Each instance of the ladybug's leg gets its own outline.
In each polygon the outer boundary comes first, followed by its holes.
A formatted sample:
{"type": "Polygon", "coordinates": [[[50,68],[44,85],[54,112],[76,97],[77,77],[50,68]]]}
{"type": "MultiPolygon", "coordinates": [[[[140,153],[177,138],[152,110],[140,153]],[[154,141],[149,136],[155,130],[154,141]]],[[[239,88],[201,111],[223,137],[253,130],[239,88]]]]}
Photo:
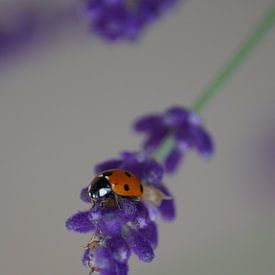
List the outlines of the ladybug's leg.
{"type": "Polygon", "coordinates": [[[100,207],[103,208],[104,208],[104,205],[105,201],[103,199],[100,203],[100,207]]]}
{"type": "Polygon", "coordinates": [[[94,207],[96,203],[94,199],[91,200],[92,205],[91,209],[92,208],[94,207]]]}
{"type": "Polygon", "coordinates": [[[118,195],[115,194],[114,199],[115,197],[115,201],[117,205],[120,210],[122,209],[120,204],[120,200],[118,196],[118,195]]]}

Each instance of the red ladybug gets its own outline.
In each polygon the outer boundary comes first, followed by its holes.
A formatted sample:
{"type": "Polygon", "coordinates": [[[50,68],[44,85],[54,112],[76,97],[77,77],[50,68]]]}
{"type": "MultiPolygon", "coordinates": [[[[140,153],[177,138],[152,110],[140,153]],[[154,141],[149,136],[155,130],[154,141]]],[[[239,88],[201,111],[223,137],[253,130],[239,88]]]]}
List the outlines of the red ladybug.
{"type": "Polygon", "coordinates": [[[100,173],[93,179],[88,188],[88,192],[89,196],[93,202],[100,200],[101,202],[101,206],[103,206],[105,201],[109,199],[114,198],[120,209],[119,201],[120,197],[125,197],[136,200],[140,200],[143,195],[143,187],[139,179],[129,171],[118,169],[110,169],[100,173]]]}

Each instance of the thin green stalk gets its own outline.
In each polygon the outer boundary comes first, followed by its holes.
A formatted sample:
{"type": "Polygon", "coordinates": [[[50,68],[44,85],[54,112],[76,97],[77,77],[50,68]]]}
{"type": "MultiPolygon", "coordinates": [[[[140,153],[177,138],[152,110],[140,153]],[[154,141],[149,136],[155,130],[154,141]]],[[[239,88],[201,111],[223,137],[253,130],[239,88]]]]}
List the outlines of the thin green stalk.
{"type": "Polygon", "coordinates": [[[275,22],[275,4],[274,4],[263,17],[259,23],[251,34],[243,43],[239,48],[226,63],[217,74],[213,79],[206,87],[198,97],[193,104],[192,110],[195,112],[200,112],[215,95],[222,90],[222,87],[230,78],[236,71],[245,60],[248,56],[274,24],[275,22]]]}
{"type": "MultiPolygon", "coordinates": [[[[275,22],[275,3],[273,3],[266,13],[252,32],[250,36],[244,41],[238,49],[229,59],[225,64],[217,73],[215,77],[209,83],[206,87],[197,98],[194,102],[192,106],[192,110],[197,113],[202,111],[203,109],[216,94],[221,91],[224,85],[237,70],[240,66],[248,57],[252,51],[259,43],[264,37],[270,29],[274,26],[275,22]]],[[[173,137],[169,135],[163,141],[155,152],[154,157],[157,161],[161,161],[172,149],[174,145],[174,141],[173,137]]]]}

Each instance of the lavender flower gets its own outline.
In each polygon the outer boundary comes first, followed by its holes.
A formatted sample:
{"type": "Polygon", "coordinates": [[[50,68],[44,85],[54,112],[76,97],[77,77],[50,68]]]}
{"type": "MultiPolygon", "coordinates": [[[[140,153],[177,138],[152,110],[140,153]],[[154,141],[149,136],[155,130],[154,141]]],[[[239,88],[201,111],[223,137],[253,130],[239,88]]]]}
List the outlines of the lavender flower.
{"type": "Polygon", "coordinates": [[[134,129],[138,132],[146,133],[147,137],[142,147],[150,154],[153,154],[167,135],[173,136],[175,141],[175,145],[164,161],[164,165],[166,172],[174,172],[183,158],[190,149],[196,149],[200,155],[206,158],[211,157],[214,151],[214,145],[211,137],[202,125],[201,120],[198,115],[188,110],[181,107],[173,107],[161,114],[155,114],[147,115],[137,120],[134,125],[134,129]]]}
{"type": "Polygon", "coordinates": [[[142,29],[151,22],[156,20],[164,11],[175,4],[176,0],[85,0],[84,3],[85,3],[86,13],[92,29],[93,29],[102,37],[107,40],[112,41],[122,39],[130,40],[136,38],[142,29]]]}
{"type": "MultiPolygon", "coordinates": [[[[118,201],[111,198],[103,208],[100,200],[94,200],[90,210],[77,213],[68,219],[66,225],[69,230],[82,233],[93,232],[93,237],[87,246],[82,259],[83,264],[89,267],[92,272],[98,272],[102,275],[119,275],[128,274],[128,261],[131,254],[135,254],[139,259],[145,262],[151,262],[154,257],[154,251],[158,245],[158,229],[156,223],[157,217],[167,221],[172,221],[175,217],[175,203],[169,191],[163,182],[164,168],[152,157],[167,136],[172,136],[175,141],[173,147],[164,160],[164,164],[167,172],[173,172],[185,153],[191,148],[195,148],[201,156],[208,157],[213,153],[213,144],[209,135],[202,126],[199,117],[191,112],[179,107],[174,107],[161,114],[155,114],[143,117],[135,123],[135,131],[147,133],[148,137],[143,147],[146,151],[135,152],[123,151],[118,158],[110,159],[96,165],[95,172],[100,174],[99,178],[104,177],[103,171],[114,169],[126,170],[132,173],[141,181],[143,188],[142,199],[137,201],[127,197],[120,196],[118,201]]],[[[91,200],[88,194],[88,186],[81,190],[80,198],[85,202],[90,204],[91,200]]]]}
{"type": "MultiPolygon", "coordinates": [[[[69,230],[81,233],[94,232],[93,238],[87,246],[82,259],[83,264],[89,267],[92,272],[97,271],[102,275],[115,275],[128,274],[128,261],[132,252],[141,260],[145,262],[151,262],[154,257],[154,251],[158,244],[158,233],[155,221],[157,217],[161,217],[165,220],[173,220],[175,217],[175,211],[174,202],[172,199],[160,201],[160,205],[155,205],[149,202],[143,201],[135,201],[122,197],[120,201],[120,209],[114,203],[103,208],[97,200],[89,211],[80,212],[67,219],[66,226],[69,230]]],[[[125,150],[118,159],[112,159],[96,165],[96,174],[108,169],[124,169],[129,171],[142,180],[144,185],[163,194],[171,196],[162,183],[163,169],[157,162],[151,159],[143,152],[139,152],[133,153],[125,150]]],[[[91,203],[88,194],[88,189],[86,186],[81,192],[80,198],[87,203],[91,203]]]]}

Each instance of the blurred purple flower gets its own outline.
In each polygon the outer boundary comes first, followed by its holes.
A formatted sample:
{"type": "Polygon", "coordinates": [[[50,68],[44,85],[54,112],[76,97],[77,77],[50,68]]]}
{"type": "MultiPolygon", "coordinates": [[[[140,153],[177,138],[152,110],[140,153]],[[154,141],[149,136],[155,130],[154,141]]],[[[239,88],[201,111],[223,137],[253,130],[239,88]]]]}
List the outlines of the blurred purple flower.
{"type": "Polygon", "coordinates": [[[143,149],[147,151],[149,154],[153,154],[167,135],[171,135],[174,137],[175,143],[174,147],[165,159],[164,164],[165,170],[169,173],[174,172],[185,155],[190,149],[196,149],[200,155],[206,158],[211,157],[214,151],[214,146],[212,138],[202,125],[201,120],[198,115],[188,110],[181,107],[173,107],[161,114],[155,114],[147,115],[137,120],[134,125],[135,131],[145,133],[147,137],[143,145],[143,149]]]}
{"type": "Polygon", "coordinates": [[[1,4],[0,9],[0,56],[3,56],[21,47],[27,43],[32,39],[34,32],[37,18],[35,13],[33,9],[29,7],[20,5],[1,4]]]}
{"type": "Polygon", "coordinates": [[[85,13],[87,16],[92,29],[102,37],[107,40],[112,41],[122,39],[131,40],[136,38],[141,30],[147,25],[158,18],[163,12],[173,6],[177,0],[84,0],[85,6],[85,13]]]}

